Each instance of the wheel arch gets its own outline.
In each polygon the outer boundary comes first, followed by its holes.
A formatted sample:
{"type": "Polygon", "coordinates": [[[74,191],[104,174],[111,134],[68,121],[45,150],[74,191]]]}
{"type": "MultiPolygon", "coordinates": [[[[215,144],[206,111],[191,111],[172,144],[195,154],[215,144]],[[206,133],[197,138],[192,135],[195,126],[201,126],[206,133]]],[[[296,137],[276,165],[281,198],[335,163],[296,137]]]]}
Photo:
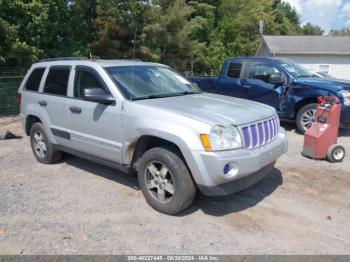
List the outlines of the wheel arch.
{"type": "Polygon", "coordinates": [[[308,97],[298,101],[295,106],[294,111],[294,119],[296,119],[297,114],[299,110],[303,107],[308,104],[315,103],[317,103],[317,98],[316,96],[314,97],[308,97]]]}
{"type": "Polygon", "coordinates": [[[25,126],[25,132],[28,137],[30,134],[31,127],[36,123],[38,122],[43,123],[41,119],[37,116],[31,114],[26,117],[25,126]]]}
{"type": "Polygon", "coordinates": [[[127,158],[129,159],[131,168],[133,169],[137,169],[137,162],[147,150],[148,150],[155,147],[163,147],[169,149],[174,152],[177,153],[184,161],[186,165],[186,161],[184,156],[179,146],[175,143],[166,139],[157,136],[149,135],[142,135],[142,136],[138,138],[136,142],[130,143],[130,144],[127,151],[127,158]]]}

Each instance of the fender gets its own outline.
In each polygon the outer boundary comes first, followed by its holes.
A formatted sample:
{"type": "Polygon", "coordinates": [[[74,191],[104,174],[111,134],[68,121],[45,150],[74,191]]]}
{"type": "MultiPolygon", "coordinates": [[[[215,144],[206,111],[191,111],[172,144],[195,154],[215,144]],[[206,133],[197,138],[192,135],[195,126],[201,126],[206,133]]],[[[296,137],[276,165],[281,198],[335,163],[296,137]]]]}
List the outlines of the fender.
{"type": "Polygon", "coordinates": [[[56,144],[57,144],[57,142],[50,129],[51,123],[47,113],[39,108],[38,107],[40,106],[32,103],[28,104],[27,103],[25,110],[22,111],[27,113],[24,115],[23,116],[24,122],[23,120],[24,126],[25,127],[26,127],[27,121],[29,116],[31,115],[39,118],[43,124],[44,129],[51,143],[56,144]]]}
{"type": "Polygon", "coordinates": [[[304,105],[310,102],[315,102],[317,101],[317,97],[322,96],[337,95],[330,92],[331,91],[325,89],[312,87],[310,86],[292,85],[291,87],[291,91],[287,100],[286,113],[286,117],[290,118],[294,118],[298,110],[304,105]]]}

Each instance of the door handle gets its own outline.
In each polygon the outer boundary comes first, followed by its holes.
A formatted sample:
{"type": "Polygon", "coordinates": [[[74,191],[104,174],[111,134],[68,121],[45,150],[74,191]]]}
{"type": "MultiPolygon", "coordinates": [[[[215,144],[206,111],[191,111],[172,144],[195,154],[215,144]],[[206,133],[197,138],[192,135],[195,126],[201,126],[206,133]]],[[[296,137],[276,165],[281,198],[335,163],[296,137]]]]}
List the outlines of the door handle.
{"type": "Polygon", "coordinates": [[[47,106],[47,102],[45,101],[39,101],[38,103],[39,105],[44,107],[47,106]]]}
{"type": "Polygon", "coordinates": [[[75,106],[71,106],[70,108],[69,106],[69,110],[73,113],[80,114],[82,112],[81,108],[75,106]]]}
{"type": "Polygon", "coordinates": [[[253,86],[249,85],[246,84],[242,86],[245,88],[251,88],[253,86]]]}

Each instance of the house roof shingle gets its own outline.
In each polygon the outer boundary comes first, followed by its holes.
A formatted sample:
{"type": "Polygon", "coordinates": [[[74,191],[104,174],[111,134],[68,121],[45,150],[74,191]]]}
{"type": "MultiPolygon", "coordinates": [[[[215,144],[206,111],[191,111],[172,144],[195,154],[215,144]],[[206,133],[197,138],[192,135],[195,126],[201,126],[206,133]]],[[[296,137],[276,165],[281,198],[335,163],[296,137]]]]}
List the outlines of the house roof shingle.
{"type": "Polygon", "coordinates": [[[286,36],[272,36],[264,35],[263,39],[271,53],[283,54],[281,53],[290,54],[296,54],[300,53],[307,54],[350,54],[350,37],[346,36],[286,36]]]}

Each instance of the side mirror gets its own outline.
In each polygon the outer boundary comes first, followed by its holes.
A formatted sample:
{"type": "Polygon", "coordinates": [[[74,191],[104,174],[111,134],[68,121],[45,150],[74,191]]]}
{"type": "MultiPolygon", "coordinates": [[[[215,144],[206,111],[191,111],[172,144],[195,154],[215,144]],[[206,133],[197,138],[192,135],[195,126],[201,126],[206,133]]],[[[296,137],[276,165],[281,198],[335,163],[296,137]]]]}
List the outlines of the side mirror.
{"type": "Polygon", "coordinates": [[[286,76],[280,73],[273,73],[275,74],[271,74],[269,78],[269,83],[273,84],[274,85],[284,84],[287,80],[286,76]]]}
{"type": "Polygon", "coordinates": [[[92,87],[94,88],[89,88],[83,89],[83,98],[86,100],[99,103],[102,104],[108,105],[112,104],[115,100],[112,95],[106,93],[106,91],[100,88],[96,88],[92,87]]]}

